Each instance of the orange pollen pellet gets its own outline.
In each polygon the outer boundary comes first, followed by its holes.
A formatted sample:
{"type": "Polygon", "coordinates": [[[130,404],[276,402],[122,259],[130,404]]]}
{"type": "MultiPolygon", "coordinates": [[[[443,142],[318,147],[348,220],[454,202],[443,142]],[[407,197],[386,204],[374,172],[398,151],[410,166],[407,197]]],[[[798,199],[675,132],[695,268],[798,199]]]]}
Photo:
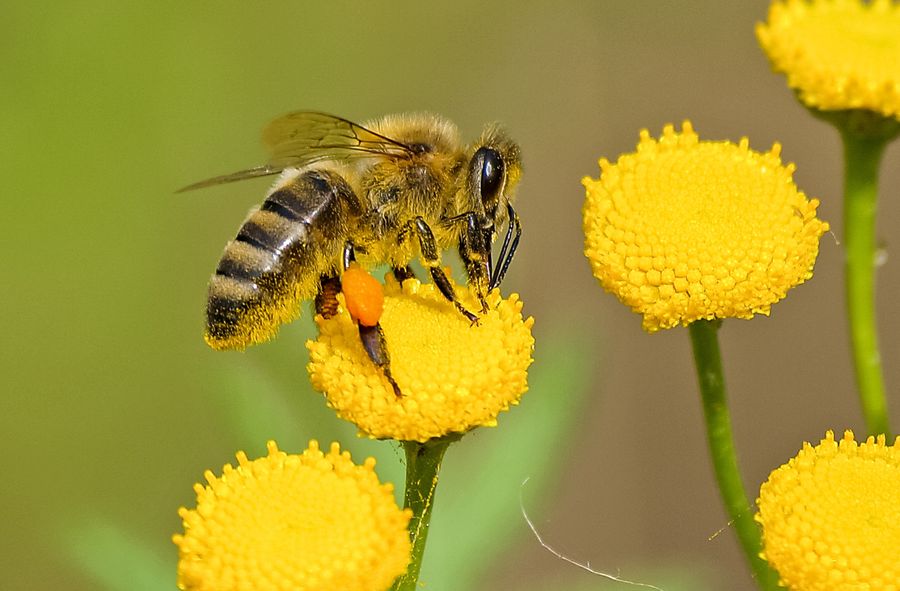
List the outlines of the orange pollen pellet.
{"type": "Polygon", "coordinates": [[[364,326],[373,326],[377,324],[382,314],[384,306],[384,295],[383,286],[370,274],[357,264],[353,262],[344,273],[341,279],[344,296],[347,308],[352,318],[364,326]]]}

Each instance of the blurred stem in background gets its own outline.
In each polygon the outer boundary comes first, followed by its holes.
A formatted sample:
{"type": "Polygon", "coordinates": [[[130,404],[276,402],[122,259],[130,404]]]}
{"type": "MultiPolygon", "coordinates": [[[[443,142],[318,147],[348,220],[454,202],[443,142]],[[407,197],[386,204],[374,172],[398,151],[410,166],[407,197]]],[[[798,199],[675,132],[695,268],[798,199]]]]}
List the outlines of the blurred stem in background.
{"type": "Polygon", "coordinates": [[[877,261],[875,231],[879,166],[886,146],[895,135],[860,132],[851,125],[837,125],[843,139],[845,167],[844,196],[844,237],[846,253],[845,285],[848,317],[857,386],[868,435],[884,434],[891,437],[882,368],[881,356],[878,344],[874,281],[877,261]]]}
{"type": "Polygon", "coordinates": [[[900,8],[895,2],[795,2],[773,1],[770,6],[767,23],[757,23],[756,34],[775,71],[784,73],[799,102],[814,116],[836,127],[842,136],[845,162],[844,203],[845,285],[847,311],[857,386],[868,433],[889,435],[890,431],[876,324],[874,277],[877,260],[875,233],[878,170],[885,146],[900,133],[898,89],[900,82],[896,61],[897,18],[900,8]]]}
{"type": "Polygon", "coordinates": [[[448,446],[460,437],[456,436],[431,440],[424,443],[409,441],[403,442],[406,458],[405,507],[411,509],[413,513],[409,526],[410,538],[412,545],[412,553],[407,572],[396,580],[392,588],[393,591],[415,591],[421,569],[441,463],[448,446]]]}
{"type": "Polygon", "coordinates": [[[780,589],[777,574],[760,555],[762,548],[760,529],[754,519],[754,510],[744,490],[734,445],[731,423],[726,397],[726,390],[718,340],[718,331],[722,320],[699,320],[691,323],[689,327],[706,423],[707,437],[712,461],[719,490],[734,529],[759,588],[767,591],[780,589]]]}

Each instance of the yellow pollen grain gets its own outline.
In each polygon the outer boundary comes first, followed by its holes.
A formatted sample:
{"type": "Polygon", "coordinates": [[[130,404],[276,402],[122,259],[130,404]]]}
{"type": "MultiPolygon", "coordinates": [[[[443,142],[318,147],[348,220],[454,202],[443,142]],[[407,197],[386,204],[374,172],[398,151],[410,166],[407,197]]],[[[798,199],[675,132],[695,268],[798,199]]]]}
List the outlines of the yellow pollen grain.
{"type": "Polygon", "coordinates": [[[778,571],[783,585],[794,591],[900,591],[900,439],[888,447],[884,436],[872,437],[858,444],[849,430],[840,441],[835,441],[833,432],[829,431],[816,447],[805,442],[799,454],[772,473],[760,489],[757,520],[763,527],[763,557],[778,571]]]}
{"type": "Polygon", "coordinates": [[[385,283],[385,305],[381,320],[391,360],[391,372],[403,394],[397,398],[383,373],[367,356],[362,346],[356,325],[344,310],[331,319],[317,318],[319,337],[307,343],[310,354],[309,370],[314,388],[325,394],[328,404],[343,418],[356,424],[362,434],[375,438],[423,441],[454,433],[463,433],[475,427],[496,425],[497,415],[516,403],[527,388],[527,370],[532,361],[533,339],[531,332],[533,318],[523,319],[521,301],[516,294],[504,299],[495,291],[488,295],[488,313],[482,313],[472,293],[464,288],[456,289],[463,305],[479,314],[479,321],[474,326],[431,284],[408,279],[401,287],[390,275],[385,283]]]}
{"type": "Polygon", "coordinates": [[[688,121],[680,134],[669,124],[658,141],[642,130],[636,152],[622,155],[615,163],[600,159],[600,179],[585,178],[586,198],[583,210],[586,255],[601,285],[642,316],[644,329],[651,332],[698,320],[730,317],[749,318],[756,314],[768,314],[771,304],[783,298],[789,289],[811,277],[821,235],[829,226],[816,218],[817,199],[810,200],[792,183],[793,165],[782,165],[778,143],[767,153],[752,152],[745,138],[740,143],[701,141],[688,121]]]}

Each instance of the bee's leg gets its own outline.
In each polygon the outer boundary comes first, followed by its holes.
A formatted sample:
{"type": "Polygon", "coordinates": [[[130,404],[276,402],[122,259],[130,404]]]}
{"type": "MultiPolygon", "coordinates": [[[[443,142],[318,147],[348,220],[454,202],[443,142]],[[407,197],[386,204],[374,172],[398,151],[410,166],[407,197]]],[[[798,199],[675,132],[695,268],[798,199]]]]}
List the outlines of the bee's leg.
{"type": "Polygon", "coordinates": [[[341,290],[341,279],[335,274],[328,274],[320,277],[319,288],[314,300],[314,305],[316,313],[321,315],[326,319],[331,318],[337,314],[338,306],[337,295],[341,290]]]}
{"type": "Polygon", "coordinates": [[[502,281],[506,273],[516,251],[521,237],[521,225],[517,214],[510,203],[507,203],[508,220],[507,229],[502,247],[497,259],[496,273],[490,276],[490,289],[497,287],[502,281]]]}
{"type": "MultiPolygon", "coordinates": [[[[373,325],[364,324],[357,319],[357,326],[361,342],[368,356],[376,366],[380,368],[391,385],[396,397],[402,396],[401,390],[392,375],[390,368],[390,358],[383,329],[378,321],[373,325]]],[[[342,264],[345,271],[356,260],[354,246],[349,242],[344,245],[342,256],[342,264]]],[[[345,298],[353,295],[345,293],[345,298]]],[[[338,279],[338,288],[340,291],[340,283],[338,279]]]]}
{"type": "Polygon", "coordinates": [[[410,266],[406,265],[407,266],[402,266],[392,267],[392,273],[395,278],[398,282],[402,284],[405,280],[409,279],[413,279],[416,277],[414,271],[410,266]]]}
{"type": "Polygon", "coordinates": [[[356,261],[355,250],[353,244],[349,242],[346,242],[343,248],[342,257],[343,270],[347,270],[351,263],[356,261]]]}
{"type": "Polygon", "coordinates": [[[379,322],[370,327],[357,322],[361,342],[369,357],[376,366],[380,368],[391,385],[396,397],[401,397],[402,393],[398,385],[392,375],[390,367],[390,357],[388,351],[384,333],[379,322]]]}
{"type": "MultiPolygon", "coordinates": [[[[336,315],[339,304],[337,300],[336,295],[342,291],[342,283],[339,275],[335,273],[323,274],[320,278],[318,291],[314,301],[315,311],[326,319],[330,318],[336,315]]],[[[343,271],[349,267],[350,263],[355,261],[355,254],[353,245],[349,242],[344,245],[342,255],[343,271]]]]}
{"type": "Polygon", "coordinates": [[[466,309],[457,299],[453,287],[440,265],[440,256],[436,241],[431,229],[422,217],[418,216],[412,221],[419,243],[423,264],[428,268],[434,282],[445,298],[454,304],[457,309],[473,323],[477,323],[478,317],[466,309]]]}
{"type": "Polygon", "coordinates": [[[490,243],[492,230],[483,230],[474,211],[463,215],[461,220],[465,222],[465,227],[461,235],[458,247],[460,257],[465,266],[470,286],[474,286],[482,308],[482,313],[486,313],[488,309],[486,297],[489,287],[489,281],[492,274],[492,265],[490,249],[490,243]]]}

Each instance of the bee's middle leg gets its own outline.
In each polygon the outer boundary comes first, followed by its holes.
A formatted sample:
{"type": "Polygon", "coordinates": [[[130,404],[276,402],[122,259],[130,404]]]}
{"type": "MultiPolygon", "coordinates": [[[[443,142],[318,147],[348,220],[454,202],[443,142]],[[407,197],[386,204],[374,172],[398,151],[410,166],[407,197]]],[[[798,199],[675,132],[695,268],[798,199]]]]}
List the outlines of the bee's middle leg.
{"type": "Polygon", "coordinates": [[[417,278],[413,269],[408,265],[403,266],[394,266],[391,270],[393,275],[398,282],[402,284],[405,280],[417,278]]]}
{"type": "Polygon", "coordinates": [[[432,230],[421,216],[417,216],[411,223],[419,242],[423,264],[428,268],[434,282],[442,294],[448,301],[452,302],[461,313],[474,324],[478,322],[478,316],[467,310],[458,300],[449,279],[441,266],[440,254],[432,230]]]}
{"type": "Polygon", "coordinates": [[[320,277],[318,291],[314,300],[314,308],[316,313],[327,319],[334,317],[337,313],[339,305],[336,295],[342,290],[340,277],[336,274],[325,274],[320,277]]]}

